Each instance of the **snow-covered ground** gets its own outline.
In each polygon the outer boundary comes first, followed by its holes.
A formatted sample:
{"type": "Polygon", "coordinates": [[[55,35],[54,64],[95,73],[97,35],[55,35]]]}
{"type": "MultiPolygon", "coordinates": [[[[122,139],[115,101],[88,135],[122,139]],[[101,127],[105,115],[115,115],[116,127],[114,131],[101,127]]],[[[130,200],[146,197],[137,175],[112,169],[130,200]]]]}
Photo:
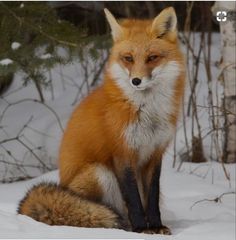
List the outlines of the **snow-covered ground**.
{"type": "MultiPolygon", "coordinates": [[[[172,167],[173,159],[173,147],[172,145],[164,157],[161,182],[162,192],[162,215],[164,224],[171,228],[173,236],[147,235],[112,229],[91,229],[62,226],[49,226],[35,221],[25,216],[16,215],[17,204],[30,186],[43,180],[58,181],[58,171],[53,171],[31,180],[5,184],[0,184],[0,238],[96,238],[100,239],[113,238],[145,239],[198,240],[235,240],[235,194],[230,192],[235,192],[235,165],[225,165],[226,169],[231,181],[226,180],[222,166],[215,161],[199,164],[183,163],[179,171],[172,167]],[[213,200],[222,195],[219,202],[213,200]]],[[[16,74],[13,84],[0,101],[0,142],[9,139],[16,139],[0,144],[0,180],[9,181],[23,177],[38,176],[47,169],[38,163],[40,158],[50,167],[56,167],[59,144],[66,123],[77,102],[88,92],[88,85],[84,84],[80,93],[80,86],[86,73],[77,61],[62,68],[58,65],[47,75],[52,76],[52,88],[44,91],[46,106],[33,100],[38,98],[38,93],[32,84],[22,89],[22,77],[20,73],[16,74]]],[[[206,74],[202,63],[200,67],[199,78],[199,91],[198,105],[207,106],[207,97],[206,74]]],[[[209,111],[202,107],[199,112],[203,133],[207,134],[209,130],[209,111]]],[[[219,35],[213,35],[212,60],[216,61],[220,59],[219,44],[219,35]]],[[[182,151],[185,144],[181,121],[178,130],[176,147],[178,152],[182,151]]],[[[207,135],[203,142],[206,155],[210,158],[211,137],[207,135]]],[[[89,77],[91,82],[97,69],[93,68],[93,63],[89,62],[85,64],[89,67],[88,72],[93,72],[89,77]]],[[[221,94],[217,81],[213,81],[213,95],[221,94]]],[[[185,120],[188,128],[187,136],[191,138],[191,118],[185,120]]],[[[219,73],[212,62],[212,69],[213,79],[216,79],[219,73]]],[[[199,40],[196,39],[196,47],[199,40]]]]}
{"type": "Polygon", "coordinates": [[[96,238],[101,239],[112,238],[147,239],[160,240],[164,239],[179,240],[235,240],[235,194],[225,194],[219,202],[209,201],[205,199],[214,199],[225,193],[231,193],[235,187],[235,165],[226,165],[231,177],[231,187],[226,180],[222,168],[219,163],[190,164],[184,163],[181,173],[171,168],[172,160],[167,156],[164,162],[161,181],[162,191],[162,215],[164,224],[170,227],[173,234],[172,236],[152,235],[140,234],[113,229],[91,229],[62,226],[50,226],[33,220],[25,216],[20,215],[16,215],[17,204],[30,186],[43,180],[58,181],[58,171],[54,171],[37,178],[27,181],[0,185],[0,238],[84,238],[96,238]],[[206,175],[207,171],[211,173],[206,175]]]}

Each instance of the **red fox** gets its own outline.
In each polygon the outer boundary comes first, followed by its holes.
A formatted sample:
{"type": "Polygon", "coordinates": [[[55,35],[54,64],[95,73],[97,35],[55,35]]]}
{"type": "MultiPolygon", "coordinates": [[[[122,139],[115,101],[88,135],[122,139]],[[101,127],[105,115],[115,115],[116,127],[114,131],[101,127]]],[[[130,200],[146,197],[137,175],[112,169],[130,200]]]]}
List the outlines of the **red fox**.
{"type": "Polygon", "coordinates": [[[60,182],[59,186],[47,183],[42,183],[32,188],[20,203],[18,213],[27,215],[39,221],[52,225],[67,225],[83,227],[98,227],[132,229],[132,231],[149,233],[170,234],[170,230],[162,224],[159,203],[159,184],[162,157],[174,135],[178,117],[184,92],[185,78],[185,72],[184,59],[179,47],[176,28],[177,20],[174,9],[170,7],[161,12],[158,16],[151,20],[126,19],[119,21],[105,8],[105,14],[111,29],[112,37],[114,42],[104,74],[104,82],[81,102],[72,115],[70,119],[61,144],[59,160],[60,182]]]}

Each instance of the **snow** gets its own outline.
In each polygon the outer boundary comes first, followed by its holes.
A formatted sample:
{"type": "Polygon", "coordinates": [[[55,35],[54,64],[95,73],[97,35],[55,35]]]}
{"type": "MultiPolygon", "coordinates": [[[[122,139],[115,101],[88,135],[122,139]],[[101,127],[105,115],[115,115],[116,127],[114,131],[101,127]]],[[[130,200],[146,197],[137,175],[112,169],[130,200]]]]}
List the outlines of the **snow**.
{"type": "Polygon", "coordinates": [[[0,65],[8,65],[13,63],[13,61],[11,59],[7,58],[6,59],[2,59],[0,62],[0,65]]]}
{"type": "Polygon", "coordinates": [[[48,59],[52,57],[52,55],[48,53],[47,54],[41,55],[40,58],[43,59],[48,59]]]}
{"type": "Polygon", "coordinates": [[[21,44],[17,42],[13,42],[11,45],[11,47],[13,50],[17,50],[21,45],[21,44]]]}
{"type": "Polygon", "coordinates": [[[33,184],[43,181],[58,181],[58,171],[50,172],[32,180],[0,185],[0,238],[97,238],[105,239],[110,238],[118,238],[163,240],[167,239],[176,240],[235,240],[235,194],[229,194],[222,197],[221,202],[216,203],[213,201],[203,201],[190,208],[197,201],[205,199],[213,199],[224,193],[233,191],[235,188],[235,165],[226,165],[227,169],[230,173],[232,186],[230,187],[222,172],[221,165],[217,163],[206,164],[202,164],[194,174],[190,172],[196,167],[194,164],[184,163],[182,171],[178,172],[171,167],[171,158],[167,155],[163,166],[161,181],[162,191],[162,207],[161,207],[163,222],[171,228],[173,236],[152,235],[133,233],[115,229],[91,229],[62,226],[50,226],[33,220],[28,217],[16,214],[17,205],[19,201],[33,184]],[[210,175],[204,178],[205,172],[209,167],[215,171],[214,184],[210,175]]]}
{"type": "MultiPolygon", "coordinates": [[[[224,165],[230,177],[230,182],[226,178],[221,164],[213,161],[201,164],[183,163],[179,171],[172,167],[173,157],[173,145],[169,149],[164,158],[161,180],[162,204],[161,208],[163,223],[172,230],[173,236],[152,235],[133,233],[115,229],[91,229],[62,226],[49,226],[24,216],[16,214],[17,205],[27,191],[33,184],[43,181],[59,181],[57,170],[38,176],[47,169],[37,169],[38,162],[30,151],[16,141],[11,141],[0,145],[0,180],[8,181],[24,177],[26,171],[31,177],[40,176],[30,180],[11,183],[0,184],[0,238],[98,238],[103,239],[116,238],[168,240],[235,240],[235,194],[229,192],[235,192],[235,164],[224,165]],[[15,162],[22,164],[29,164],[23,169],[19,169],[15,162]],[[222,196],[220,202],[215,202],[214,199],[225,193],[229,193],[222,196]],[[10,165],[5,165],[2,161],[10,162],[10,165]]],[[[77,60],[70,64],[62,67],[58,65],[51,71],[53,88],[44,90],[45,105],[35,101],[39,96],[33,84],[29,84],[26,88],[22,88],[22,73],[17,73],[13,83],[0,101],[0,141],[16,137],[24,125],[28,122],[20,136],[22,141],[32,148],[34,153],[49,166],[56,167],[58,154],[58,149],[63,132],[60,125],[65,128],[70,115],[78,101],[86,95],[90,90],[83,80],[86,73],[77,60]],[[79,93],[81,84],[84,85],[79,93]]],[[[201,65],[199,80],[202,85],[200,90],[199,105],[207,106],[207,88],[203,85],[206,80],[204,69],[201,65]]],[[[177,143],[177,151],[184,151],[184,136],[181,121],[178,128],[177,143]]],[[[212,54],[214,60],[219,60],[219,35],[213,35],[213,47],[212,54]]],[[[209,128],[208,110],[200,109],[200,120],[204,130],[209,128]]],[[[89,61],[85,64],[89,72],[96,73],[96,62],[89,61]]],[[[208,158],[210,158],[210,144],[211,138],[205,137],[204,146],[208,158]]],[[[217,78],[218,74],[216,67],[212,67],[213,80],[217,78]]],[[[40,52],[41,59],[51,58],[50,54],[40,52]]],[[[2,65],[8,64],[12,63],[12,59],[5,59],[0,61],[2,65]]],[[[190,130],[191,119],[187,119],[186,124],[190,130]]],[[[89,74],[89,83],[93,80],[94,74],[89,74]]],[[[216,91],[220,94],[221,89],[215,86],[216,91]]],[[[188,131],[186,137],[192,136],[188,131]]]]}

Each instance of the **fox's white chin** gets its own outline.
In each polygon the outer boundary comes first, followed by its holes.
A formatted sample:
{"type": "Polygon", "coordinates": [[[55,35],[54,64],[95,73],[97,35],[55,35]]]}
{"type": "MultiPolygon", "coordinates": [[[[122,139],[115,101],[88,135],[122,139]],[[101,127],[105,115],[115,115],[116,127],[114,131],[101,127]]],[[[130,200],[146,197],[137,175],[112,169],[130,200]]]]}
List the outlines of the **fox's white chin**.
{"type": "Polygon", "coordinates": [[[152,88],[153,86],[154,85],[150,83],[148,84],[144,84],[146,83],[142,84],[141,82],[141,84],[137,86],[133,85],[131,81],[130,80],[130,84],[133,89],[139,91],[144,91],[152,88]]]}
{"type": "Polygon", "coordinates": [[[147,89],[147,87],[139,87],[133,86],[134,89],[138,91],[143,91],[147,89]]]}

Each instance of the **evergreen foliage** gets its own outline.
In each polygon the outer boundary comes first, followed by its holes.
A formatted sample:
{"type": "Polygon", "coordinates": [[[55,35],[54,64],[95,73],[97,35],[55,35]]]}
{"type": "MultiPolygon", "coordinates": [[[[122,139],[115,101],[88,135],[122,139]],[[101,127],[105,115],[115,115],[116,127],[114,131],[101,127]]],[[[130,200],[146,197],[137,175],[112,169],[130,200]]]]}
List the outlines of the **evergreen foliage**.
{"type": "Polygon", "coordinates": [[[0,46],[0,85],[4,86],[4,81],[8,81],[9,77],[13,75],[16,71],[20,71],[24,73],[24,84],[27,85],[30,81],[34,83],[38,91],[41,101],[44,101],[42,88],[46,87],[50,84],[47,79],[45,72],[53,67],[56,63],[65,64],[72,60],[75,55],[83,59],[84,47],[86,46],[90,46],[88,53],[94,58],[99,57],[97,50],[100,46],[103,49],[104,39],[97,38],[96,44],[96,48],[94,48],[94,44],[88,44],[94,41],[93,37],[88,37],[85,29],[83,29],[76,27],[68,21],[60,20],[57,15],[55,10],[45,2],[0,2],[0,46]],[[62,47],[67,51],[60,51],[62,47]]]}

